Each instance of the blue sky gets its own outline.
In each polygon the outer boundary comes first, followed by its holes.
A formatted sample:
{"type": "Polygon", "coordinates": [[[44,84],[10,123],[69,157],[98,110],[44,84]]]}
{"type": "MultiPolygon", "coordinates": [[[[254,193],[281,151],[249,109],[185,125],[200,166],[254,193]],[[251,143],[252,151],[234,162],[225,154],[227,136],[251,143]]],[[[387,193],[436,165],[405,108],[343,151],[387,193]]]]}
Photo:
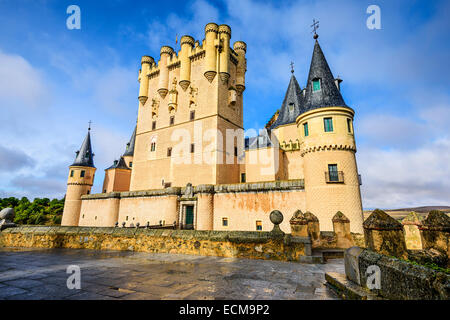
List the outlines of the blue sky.
{"type": "Polygon", "coordinates": [[[290,76],[290,62],[294,60],[296,76],[301,86],[305,86],[314,42],[310,27],[313,18],[320,20],[319,41],[335,76],[339,75],[344,81],[341,88],[346,103],[356,110],[355,127],[358,150],[357,158],[362,180],[363,207],[397,207],[427,205],[450,205],[450,76],[449,51],[450,41],[450,4],[446,1],[335,1],[256,1],[252,0],[208,1],[160,1],[0,0],[0,153],[0,196],[63,197],[68,169],[85,135],[88,121],[93,120],[93,143],[97,173],[93,192],[100,192],[105,169],[124,151],[124,147],[132,132],[137,114],[138,74],[141,55],[150,55],[157,59],[161,45],[175,46],[175,37],[188,34],[201,41],[205,24],[212,21],[231,25],[232,41],[243,40],[248,44],[247,57],[248,67],[244,97],[244,123],[246,128],[261,128],[281,104],[290,76]],[[67,7],[76,3],[81,9],[81,30],[66,29],[67,7]],[[368,30],[366,8],[373,3],[381,8],[381,30],[368,30]]]}

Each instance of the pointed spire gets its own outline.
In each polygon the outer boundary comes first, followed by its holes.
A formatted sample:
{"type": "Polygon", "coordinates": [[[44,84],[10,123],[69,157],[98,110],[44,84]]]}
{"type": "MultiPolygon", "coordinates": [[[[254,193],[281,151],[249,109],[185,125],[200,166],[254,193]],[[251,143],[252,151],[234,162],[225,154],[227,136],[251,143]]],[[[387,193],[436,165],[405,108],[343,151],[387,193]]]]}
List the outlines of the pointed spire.
{"type": "Polygon", "coordinates": [[[92,151],[91,141],[90,136],[90,123],[89,126],[88,132],[81,146],[79,151],[76,152],[76,157],[74,162],[71,166],[76,166],[95,167],[93,159],[94,155],[92,151]]]}
{"type": "Polygon", "coordinates": [[[312,58],[310,68],[306,90],[305,99],[305,107],[306,111],[319,108],[331,106],[347,106],[344,101],[339,90],[336,85],[334,78],[317,39],[316,39],[312,58]]]}
{"type": "Polygon", "coordinates": [[[303,98],[302,91],[297,81],[293,72],[292,73],[290,80],[278,117],[276,121],[272,124],[271,129],[273,129],[281,125],[292,123],[295,123],[296,119],[303,111],[303,105],[304,103],[303,98]]]}
{"type": "Polygon", "coordinates": [[[133,132],[131,137],[128,143],[127,144],[126,150],[123,156],[132,156],[134,155],[134,151],[136,135],[137,125],[136,125],[133,132]]]}
{"type": "Polygon", "coordinates": [[[126,164],[124,159],[122,155],[119,160],[114,160],[114,164],[105,170],[114,169],[126,169],[131,170],[126,164]]]}

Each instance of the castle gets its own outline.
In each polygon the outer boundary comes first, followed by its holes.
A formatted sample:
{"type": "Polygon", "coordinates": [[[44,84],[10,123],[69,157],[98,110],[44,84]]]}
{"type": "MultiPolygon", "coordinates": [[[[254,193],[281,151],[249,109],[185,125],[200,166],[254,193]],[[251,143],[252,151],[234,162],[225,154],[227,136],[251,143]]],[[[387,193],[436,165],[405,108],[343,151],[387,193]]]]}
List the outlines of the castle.
{"type": "MultiPolygon", "coordinates": [[[[299,209],[312,212],[319,220],[321,231],[332,231],[332,218],[339,210],[349,218],[351,232],[362,233],[363,217],[353,124],[354,110],[345,104],[340,91],[340,79],[334,78],[319,44],[317,33],[306,87],[302,89],[293,72],[281,107],[256,137],[245,138],[243,124],[243,96],[245,92],[246,56],[247,44],[239,40],[230,47],[231,31],[229,26],[210,23],[205,26],[205,37],[201,44],[190,36],[180,38],[180,51],[176,52],[169,46],[162,46],[158,63],[151,56],[143,56],[141,61],[138,116],[136,126],[123,156],[106,169],[102,193],[90,194],[96,170],[94,163],[89,129],[73,164],[70,166],[62,225],[73,226],[146,226],[176,224],[177,228],[203,230],[247,230],[268,231],[272,226],[268,215],[274,208],[290,215],[299,209]]],[[[284,219],[280,226],[283,231],[290,232],[289,219],[284,219]]]]}

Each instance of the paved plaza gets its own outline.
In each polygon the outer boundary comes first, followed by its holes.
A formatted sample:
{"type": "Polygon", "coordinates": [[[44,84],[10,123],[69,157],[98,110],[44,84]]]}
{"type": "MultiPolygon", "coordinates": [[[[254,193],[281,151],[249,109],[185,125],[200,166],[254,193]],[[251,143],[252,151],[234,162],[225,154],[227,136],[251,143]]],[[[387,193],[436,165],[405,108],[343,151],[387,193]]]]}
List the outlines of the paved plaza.
{"type": "Polygon", "coordinates": [[[284,262],[170,254],[158,254],[112,251],[102,251],[70,249],[23,249],[1,248],[0,253],[0,300],[7,299],[99,299],[103,300],[126,299],[290,299],[338,299],[325,285],[324,273],[331,271],[344,273],[343,259],[328,260],[327,264],[303,264],[284,262]],[[66,283],[71,274],[65,273],[69,265],[79,265],[81,272],[81,289],[68,289],[66,283]]]}

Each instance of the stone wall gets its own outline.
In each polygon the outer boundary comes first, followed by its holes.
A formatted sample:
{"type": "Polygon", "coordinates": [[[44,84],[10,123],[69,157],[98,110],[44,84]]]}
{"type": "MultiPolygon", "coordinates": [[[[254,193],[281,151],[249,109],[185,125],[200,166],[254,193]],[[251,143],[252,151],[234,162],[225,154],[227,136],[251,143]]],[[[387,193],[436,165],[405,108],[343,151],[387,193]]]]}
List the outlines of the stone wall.
{"type": "Polygon", "coordinates": [[[383,298],[391,299],[414,300],[437,300],[441,299],[446,300],[450,299],[450,275],[422,266],[418,265],[392,257],[377,253],[371,250],[356,247],[352,247],[345,252],[345,272],[348,279],[360,286],[383,298]],[[375,273],[379,274],[379,279],[378,286],[375,273]]]}
{"type": "MultiPolygon", "coordinates": [[[[186,195],[187,186],[183,188],[177,187],[142,191],[118,192],[83,195],[79,225],[88,226],[113,227],[117,221],[121,227],[124,221],[126,226],[139,224],[143,226],[147,224],[154,225],[163,221],[167,224],[178,223],[183,224],[183,205],[194,205],[194,223],[196,230],[251,231],[257,231],[256,226],[257,221],[262,223],[262,231],[270,231],[272,227],[268,214],[273,210],[279,210],[288,215],[294,212],[293,208],[306,208],[303,179],[282,181],[212,185],[199,185],[191,188],[190,194],[186,195]],[[222,221],[225,217],[229,224],[225,227],[222,221]]],[[[283,231],[289,233],[290,229],[288,221],[284,221],[280,226],[283,231]]]]}
{"type": "Polygon", "coordinates": [[[127,228],[71,227],[24,226],[14,228],[10,228],[0,232],[0,247],[25,247],[48,248],[78,248],[101,250],[118,250],[157,253],[171,253],[256,259],[288,261],[299,261],[302,257],[311,255],[311,244],[308,238],[293,237],[288,234],[268,232],[238,232],[179,230],[155,230],[139,228],[127,228]]]}

